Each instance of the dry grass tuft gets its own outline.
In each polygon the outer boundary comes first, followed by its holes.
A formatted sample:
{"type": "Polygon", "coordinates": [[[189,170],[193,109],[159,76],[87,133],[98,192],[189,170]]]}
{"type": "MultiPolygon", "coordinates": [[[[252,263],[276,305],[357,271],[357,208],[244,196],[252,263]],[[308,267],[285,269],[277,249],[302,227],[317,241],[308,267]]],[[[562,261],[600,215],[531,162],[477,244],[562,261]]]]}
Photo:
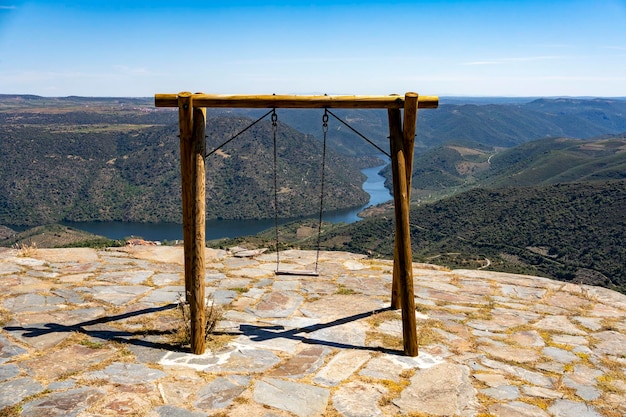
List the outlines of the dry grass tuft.
{"type": "Polygon", "coordinates": [[[385,311],[378,313],[374,314],[367,318],[368,323],[372,326],[376,327],[380,326],[383,322],[388,321],[401,319],[401,314],[400,310],[392,311],[394,310],[385,311]]]}
{"type": "Polygon", "coordinates": [[[0,327],[4,327],[10,321],[12,317],[10,311],[3,308],[0,308],[0,327]]]}
{"type": "Polygon", "coordinates": [[[378,402],[380,406],[384,406],[392,404],[393,400],[399,397],[402,392],[410,383],[410,381],[406,379],[403,379],[398,382],[390,380],[382,380],[376,381],[383,385],[388,391],[382,396],[378,402]]]}
{"type": "Polygon", "coordinates": [[[366,334],[366,343],[369,345],[373,345],[380,346],[387,349],[398,350],[403,350],[403,339],[400,337],[394,336],[384,333],[375,332],[367,331],[366,334]]]}
{"type": "MultiPolygon", "coordinates": [[[[205,327],[204,329],[205,341],[209,346],[213,346],[213,350],[223,346],[223,338],[217,338],[212,334],[218,323],[223,317],[223,312],[221,308],[215,304],[212,298],[205,299],[205,327]]],[[[191,313],[190,306],[182,296],[179,298],[178,309],[182,322],[173,335],[173,343],[177,344],[181,346],[186,346],[190,345],[192,336],[191,325],[191,313]]]]}
{"type": "Polygon", "coordinates": [[[0,417],[18,417],[22,415],[22,409],[21,405],[13,405],[15,406],[10,406],[0,409],[0,417]]]}
{"type": "Polygon", "coordinates": [[[428,319],[418,323],[418,327],[417,331],[418,335],[418,345],[429,345],[440,342],[443,342],[445,339],[442,335],[435,331],[434,328],[440,328],[444,325],[440,321],[433,319],[428,319]]]}
{"type": "Polygon", "coordinates": [[[30,257],[34,256],[37,252],[37,245],[35,242],[31,242],[27,244],[25,243],[15,244],[14,248],[18,250],[17,256],[20,257],[30,257]]]}
{"type": "Polygon", "coordinates": [[[543,398],[537,397],[524,397],[519,399],[519,401],[525,402],[525,403],[536,406],[545,411],[550,405],[550,403],[543,398]]]}

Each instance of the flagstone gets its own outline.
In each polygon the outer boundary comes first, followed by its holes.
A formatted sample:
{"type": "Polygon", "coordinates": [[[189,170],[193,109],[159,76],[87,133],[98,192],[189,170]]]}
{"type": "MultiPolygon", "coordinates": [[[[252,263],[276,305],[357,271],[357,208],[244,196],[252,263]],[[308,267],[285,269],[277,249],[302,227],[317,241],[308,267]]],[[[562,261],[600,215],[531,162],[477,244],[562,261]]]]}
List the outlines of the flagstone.
{"type": "Polygon", "coordinates": [[[577,395],[582,399],[586,401],[591,401],[599,398],[601,394],[600,390],[596,386],[597,378],[603,374],[601,371],[584,365],[576,365],[574,368],[574,372],[564,375],[562,381],[564,385],[575,390],[577,395]]]}
{"type": "Polygon", "coordinates": [[[361,323],[353,323],[349,326],[338,326],[326,327],[322,324],[320,329],[306,334],[305,336],[309,343],[321,343],[328,346],[348,348],[358,348],[365,347],[366,335],[368,328],[367,326],[361,323]]]}
{"type": "Polygon", "coordinates": [[[194,406],[200,409],[212,410],[225,408],[229,406],[235,398],[239,396],[248,386],[250,382],[250,378],[236,375],[233,376],[219,377],[214,380],[200,389],[197,394],[198,400],[194,402],[194,406]]]}
{"type": "Polygon", "coordinates": [[[527,330],[525,331],[521,331],[513,334],[508,338],[518,344],[518,345],[528,347],[541,347],[545,346],[545,342],[541,336],[537,331],[533,330],[527,330]]]}
{"type": "Polygon", "coordinates": [[[526,348],[518,348],[511,346],[481,345],[477,348],[496,359],[508,362],[516,362],[521,363],[536,362],[539,358],[539,354],[533,350],[526,348]]]}
{"type": "Polygon", "coordinates": [[[75,290],[91,294],[93,298],[118,306],[120,306],[128,303],[137,297],[150,291],[154,288],[143,285],[97,285],[92,287],[80,287],[75,290]]]}
{"type": "Polygon", "coordinates": [[[344,417],[373,417],[382,416],[382,412],[379,406],[379,401],[385,390],[382,386],[367,384],[357,381],[353,381],[339,387],[332,395],[332,403],[335,409],[344,417]]]}
{"type": "Polygon", "coordinates": [[[8,364],[6,365],[0,365],[0,382],[10,379],[20,374],[20,369],[14,364],[8,364]]]}
{"type": "Polygon", "coordinates": [[[122,283],[131,284],[139,284],[143,283],[155,273],[150,270],[145,270],[131,271],[129,270],[127,271],[109,272],[103,273],[99,275],[99,280],[104,281],[110,282],[118,284],[122,283]]]}
{"type": "Polygon", "coordinates": [[[159,286],[168,285],[174,283],[178,283],[184,281],[184,277],[179,274],[175,273],[158,273],[151,276],[151,280],[153,284],[159,286]]]}
{"type": "Polygon", "coordinates": [[[401,379],[401,374],[408,366],[398,361],[395,361],[387,355],[383,355],[371,359],[359,372],[359,375],[381,380],[385,380],[399,382],[401,379]]]}
{"type": "Polygon", "coordinates": [[[143,364],[115,362],[108,366],[102,370],[90,372],[83,377],[88,380],[104,380],[118,384],[141,384],[157,380],[166,376],[166,375],[163,371],[149,367],[143,364]]]}
{"type": "Polygon", "coordinates": [[[480,390],[481,393],[497,400],[517,400],[520,396],[520,392],[518,387],[513,385],[500,385],[502,386],[493,387],[485,389],[480,390]]]}
{"type": "Polygon", "coordinates": [[[315,386],[296,382],[284,381],[280,379],[267,377],[262,379],[255,384],[254,395],[254,400],[259,403],[263,404],[293,413],[299,417],[306,417],[321,416],[326,408],[330,394],[330,390],[315,386]]]}
{"type": "Polygon", "coordinates": [[[69,417],[73,417],[78,415],[92,405],[97,401],[105,396],[105,391],[101,389],[95,388],[82,387],[66,391],[53,393],[45,397],[28,402],[22,408],[21,416],[28,417],[60,416],[69,417]]]}
{"type": "Polygon", "coordinates": [[[66,377],[70,375],[76,374],[85,369],[102,361],[112,357],[117,353],[113,350],[108,348],[91,348],[80,345],[72,345],[55,351],[53,355],[46,355],[38,357],[22,362],[22,366],[28,370],[29,375],[46,380],[54,380],[62,376],[66,377]],[[80,361],[75,360],[80,357],[80,361]]]}
{"type": "Polygon", "coordinates": [[[313,346],[305,348],[287,360],[269,374],[271,376],[287,378],[301,378],[317,370],[323,365],[325,357],[330,353],[330,349],[322,346],[313,346]]]}
{"type": "Polygon", "coordinates": [[[10,262],[12,260],[10,259],[7,260],[3,260],[0,264],[0,276],[3,276],[13,274],[17,274],[22,272],[24,268],[20,268],[16,263],[10,262]]]}
{"type": "Polygon", "coordinates": [[[467,366],[448,363],[444,363],[427,369],[419,370],[410,380],[410,385],[402,391],[400,397],[392,402],[399,407],[401,412],[406,414],[414,412],[427,413],[441,416],[446,415],[473,416],[476,412],[477,403],[476,390],[472,385],[469,378],[469,370],[467,366]]]}
{"type": "Polygon", "coordinates": [[[259,317],[265,318],[278,317],[288,317],[299,307],[303,300],[303,297],[295,293],[280,291],[282,292],[271,292],[262,297],[261,301],[255,307],[249,311],[259,317]]]}
{"type": "Polygon", "coordinates": [[[595,346],[594,351],[599,354],[603,354],[621,357],[626,357],[626,335],[613,331],[606,331],[595,333],[594,336],[599,342],[595,346]]]}
{"type": "Polygon", "coordinates": [[[343,350],[336,354],[317,374],[314,378],[314,381],[319,384],[330,387],[338,385],[342,381],[347,378],[364,364],[366,361],[370,359],[370,355],[368,352],[356,350],[343,350]]]}
{"type": "Polygon", "coordinates": [[[566,316],[558,315],[553,316],[545,317],[532,325],[534,327],[543,330],[552,331],[556,333],[561,333],[573,335],[585,335],[586,333],[571,322],[566,316]]]}
{"type": "Polygon", "coordinates": [[[64,298],[58,296],[48,295],[42,295],[34,293],[18,295],[17,297],[5,299],[3,302],[3,307],[16,313],[29,312],[38,312],[59,310],[65,302],[64,298]]]}
{"type": "Polygon", "coordinates": [[[238,373],[236,372],[255,373],[260,373],[266,371],[280,362],[280,358],[270,350],[264,350],[263,349],[238,349],[230,353],[224,363],[220,363],[207,367],[205,370],[212,373],[225,372],[238,373]]]}
{"type": "Polygon", "coordinates": [[[586,404],[564,399],[555,401],[547,410],[555,417],[603,417],[603,414],[599,412],[591,405],[586,404]]]}
{"type": "Polygon", "coordinates": [[[155,304],[159,304],[178,303],[181,298],[184,298],[185,290],[185,286],[167,286],[155,289],[140,299],[140,302],[145,303],[155,304]]]}
{"type": "Polygon", "coordinates": [[[496,416],[517,417],[551,417],[540,408],[534,405],[519,401],[513,401],[515,402],[494,404],[488,407],[488,409],[491,414],[496,416]]]}
{"type": "Polygon", "coordinates": [[[542,354],[551,358],[551,359],[560,363],[569,363],[581,360],[578,356],[568,351],[559,348],[553,347],[546,347],[542,349],[542,354]]]}
{"type": "Polygon", "coordinates": [[[163,405],[165,406],[160,406],[154,409],[153,413],[149,414],[148,417],[206,417],[206,413],[202,412],[193,412],[188,410],[184,408],[167,405],[163,405]]]}
{"type": "Polygon", "coordinates": [[[44,386],[32,378],[28,377],[21,377],[23,378],[11,379],[4,382],[0,382],[0,402],[0,410],[5,407],[12,406],[19,403],[24,399],[30,396],[35,395],[44,391],[44,386]]]}
{"type": "Polygon", "coordinates": [[[12,357],[26,353],[27,353],[27,350],[17,345],[11,341],[1,334],[0,335],[0,364],[9,361],[12,357]]]}

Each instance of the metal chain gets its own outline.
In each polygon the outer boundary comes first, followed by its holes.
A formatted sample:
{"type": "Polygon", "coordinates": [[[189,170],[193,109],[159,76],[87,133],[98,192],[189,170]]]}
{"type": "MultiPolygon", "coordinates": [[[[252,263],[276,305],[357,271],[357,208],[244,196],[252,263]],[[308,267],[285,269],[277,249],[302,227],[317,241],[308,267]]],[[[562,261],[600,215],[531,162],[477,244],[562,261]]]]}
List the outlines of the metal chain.
{"type": "Polygon", "coordinates": [[[244,133],[262,120],[266,117],[271,113],[272,113],[272,109],[255,121],[250,124],[239,132],[210,152],[208,152],[205,156],[205,158],[207,158],[213,154],[239,136],[244,133]]]}
{"type": "Polygon", "coordinates": [[[372,141],[366,137],[361,133],[330,111],[328,109],[328,113],[341,123],[363,139],[379,151],[385,155],[389,158],[391,158],[390,154],[381,148],[372,141]]]}
{"type": "Polygon", "coordinates": [[[272,111],[271,119],[273,131],[273,171],[274,193],[274,219],[275,233],[276,255],[276,272],[279,272],[280,258],[279,240],[278,217],[278,204],[277,171],[277,122],[278,118],[274,107],[272,111]]]}
{"type": "Polygon", "coordinates": [[[325,172],[326,152],[326,148],[328,128],[328,109],[326,109],[322,118],[323,142],[322,162],[321,173],[320,197],[319,220],[318,226],[317,247],[315,267],[315,272],[318,273],[319,258],[321,247],[321,236],[323,216],[324,198],[325,172]]]}

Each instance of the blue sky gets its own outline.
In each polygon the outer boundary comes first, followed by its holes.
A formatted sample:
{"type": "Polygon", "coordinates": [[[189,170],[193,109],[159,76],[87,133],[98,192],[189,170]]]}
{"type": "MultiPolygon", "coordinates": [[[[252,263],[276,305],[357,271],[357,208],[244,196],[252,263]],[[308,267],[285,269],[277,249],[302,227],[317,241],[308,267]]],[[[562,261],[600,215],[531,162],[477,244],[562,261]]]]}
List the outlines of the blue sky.
{"type": "Polygon", "coordinates": [[[183,91],[243,94],[385,94],[415,91],[424,95],[507,96],[626,96],[626,0],[452,1],[344,1],[340,0],[160,1],[32,1],[0,0],[0,93],[36,94],[46,96],[142,96],[183,91]]]}

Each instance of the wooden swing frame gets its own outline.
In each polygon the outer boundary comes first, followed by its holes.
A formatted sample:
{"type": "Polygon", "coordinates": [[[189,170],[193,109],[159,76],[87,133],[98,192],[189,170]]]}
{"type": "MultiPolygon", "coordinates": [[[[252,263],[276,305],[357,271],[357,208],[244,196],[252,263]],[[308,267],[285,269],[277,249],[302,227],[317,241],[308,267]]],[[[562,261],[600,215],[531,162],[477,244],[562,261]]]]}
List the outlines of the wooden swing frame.
{"type": "Polygon", "coordinates": [[[155,107],[178,107],[179,121],[181,160],[185,287],[191,315],[191,349],[194,354],[203,354],[205,349],[204,281],[205,265],[205,152],[206,108],[316,108],[387,109],[389,126],[395,215],[395,245],[391,308],[402,310],[404,353],[409,356],[418,356],[418,348],[414,298],[409,211],[414,142],[418,109],[433,109],[438,107],[438,96],[420,96],[416,93],[408,92],[403,96],[396,95],[384,96],[325,96],[263,95],[212,95],[199,93],[182,92],[178,94],[155,94],[155,107]],[[400,110],[404,108],[404,118],[400,110]]]}

